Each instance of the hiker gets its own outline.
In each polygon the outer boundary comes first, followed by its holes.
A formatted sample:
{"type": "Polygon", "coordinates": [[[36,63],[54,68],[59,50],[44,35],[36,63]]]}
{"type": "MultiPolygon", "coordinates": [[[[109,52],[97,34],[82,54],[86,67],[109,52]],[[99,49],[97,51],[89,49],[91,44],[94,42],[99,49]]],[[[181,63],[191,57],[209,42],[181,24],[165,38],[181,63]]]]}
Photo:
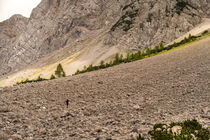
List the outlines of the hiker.
{"type": "Polygon", "coordinates": [[[68,109],[69,104],[69,100],[67,98],[66,103],[68,109]]]}

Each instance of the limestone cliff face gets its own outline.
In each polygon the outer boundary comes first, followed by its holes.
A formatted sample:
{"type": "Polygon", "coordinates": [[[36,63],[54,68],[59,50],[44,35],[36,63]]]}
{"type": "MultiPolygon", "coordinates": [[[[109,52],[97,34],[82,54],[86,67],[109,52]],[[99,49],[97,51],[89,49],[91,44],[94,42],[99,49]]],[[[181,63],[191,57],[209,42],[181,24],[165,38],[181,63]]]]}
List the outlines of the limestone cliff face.
{"type": "Polygon", "coordinates": [[[113,41],[115,39],[116,45],[120,42],[127,45],[120,45],[126,48],[135,49],[149,47],[157,45],[161,41],[168,43],[178,37],[187,32],[193,28],[199,23],[201,22],[202,18],[210,16],[210,11],[208,10],[210,7],[210,1],[192,0],[159,0],[155,1],[153,0],[147,1],[135,0],[126,5],[122,8],[123,13],[111,30],[110,35],[113,41]]]}
{"type": "MultiPolygon", "coordinates": [[[[202,18],[210,17],[210,4],[209,0],[138,0],[61,0],[43,0],[33,11],[30,18],[28,19],[18,16],[13,16],[10,20],[0,23],[0,71],[0,75],[15,71],[34,62],[56,50],[59,50],[67,45],[88,37],[92,34],[99,30],[107,30],[105,37],[102,40],[105,46],[115,46],[121,49],[134,49],[151,47],[159,43],[160,41],[169,42],[173,40],[188,31],[201,22],[202,18]],[[8,21],[10,24],[3,25],[8,21]]],[[[76,49],[78,48],[72,48],[72,51],[76,49]]]]}
{"type": "Polygon", "coordinates": [[[12,69],[13,68],[8,66],[8,62],[12,55],[9,53],[11,52],[13,48],[12,46],[13,42],[15,42],[22,33],[26,28],[27,22],[28,24],[28,19],[20,15],[14,15],[9,19],[5,21],[0,23],[0,75],[7,73],[12,70],[12,69]]]}
{"type": "Polygon", "coordinates": [[[27,25],[25,30],[13,40],[8,42],[5,47],[7,51],[0,54],[8,57],[2,57],[1,67],[3,67],[6,69],[0,69],[0,75],[13,71],[17,70],[31,63],[48,54],[65,46],[66,44],[71,43],[83,36],[87,36],[89,32],[100,29],[104,28],[107,23],[111,23],[115,19],[119,17],[121,11],[121,7],[127,3],[127,0],[116,1],[108,0],[94,0],[96,1],[88,0],[43,0],[33,11],[27,25]]]}
{"type": "Polygon", "coordinates": [[[0,24],[0,38],[3,39],[11,39],[16,37],[19,36],[26,27],[28,20],[28,19],[20,15],[15,15],[13,16],[9,19],[1,23],[0,24]]]}

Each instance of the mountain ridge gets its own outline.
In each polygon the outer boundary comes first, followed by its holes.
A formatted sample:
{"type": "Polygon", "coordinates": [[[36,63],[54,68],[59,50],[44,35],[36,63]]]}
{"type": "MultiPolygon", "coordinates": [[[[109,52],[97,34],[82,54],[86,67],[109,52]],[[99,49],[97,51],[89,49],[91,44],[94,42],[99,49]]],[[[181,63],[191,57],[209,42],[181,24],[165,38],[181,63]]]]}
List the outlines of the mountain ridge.
{"type": "MultiPolygon", "coordinates": [[[[210,5],[209,1],[180,1],[182,0],[175,1],[163,0],[156,1],[152,0],[148,1],[140,0],[135,0],[125,1],[127,0],[117,1],[106,0],[100,1],[94,1],[58,0],[43,0],[33,11],[30,18],[28,20],[25,31],[12,40],[0,45],[4,47],[4,51],[0,48],[1,60],[0,58],[1,64],[0,75],[19,71],[31,64],[35,63],[42,58],[55,53],[60,50],[68,50],[68,57],[74,56],[84,50],[86,50],[91,47],[93,50],[93,54],[89,51],[85,53],[90,57],[94,58],[86,63],[85,57],[81,58],[81,65],[76,64],[68,67],[68,69],[72,69],[75,71],[82,68],[84,65],[100,63],[101,60],[109,59],[114,53],[123,52],[130,50],[144,49],[148,47],[153,47],[162,41],[163,41],[167,44],[192,29],[201,22],[203,18],[208,18],[210,14],[208,8],[210,5]],[[110,54],[106,52],[112,52],[110,54]]],[[[61,61],[60,57],[65,54],[58,54],[57,62],[61,61]]],[[[2,42],[1,37],[0,42],[2,42]]]]}

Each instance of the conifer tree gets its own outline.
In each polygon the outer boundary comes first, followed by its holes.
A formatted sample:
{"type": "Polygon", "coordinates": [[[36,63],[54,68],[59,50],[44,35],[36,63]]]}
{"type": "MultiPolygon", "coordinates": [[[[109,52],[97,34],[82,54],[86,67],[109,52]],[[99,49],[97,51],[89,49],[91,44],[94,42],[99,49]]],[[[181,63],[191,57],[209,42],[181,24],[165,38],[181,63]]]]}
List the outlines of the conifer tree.
{"type": "Polygon", "coordinates": [[[118,52],[115,56],[114,65],[118,64],[120,59],[119,56],[118,52]]]}
{"type": "Polygon", "coordinates": [[[162,41],[159,45],[160,52],[161,51],[165,50],[164,49],[164,45],[162,41]]]}
{"type": "Polygon", "coordinates": [[[87,71],[92,71],[93,69],[93,65],[92,64],[88,66],[87,71]]]}
{"type": "Polygon", "coordinates": [[[51,80],[57,78],[52,74],[50,78],[51,80]]]}
{"type": "Polygon", "coordinates": [[[119,58],[119,62],[122,63],[123,61],[123,55],[121,54],[119,58]]]}
{"type": "Polygon", "coordinates": [[[58,77],[65,77],[66,75],[61,64],[60,63],[57,67],[56,72],[55,70],[55,75],[58,77]]]}
{"type": "Polygon", "coordinates": [[[150,55],[151,53],[151,49],[149,48],[147,48],[146,53],[146,55],[150,55]]]}
{"type": "Polygon", "coordinates": [[[100,62],[100,66],[98,67],[102,68],[105,68],[104,61],[103,60],[100,62]]]}
{"type": "Polygon", "coordinates": [[[127,53],[126,62],[131,62],[131,56],[129,52],[127,53]]]}
{"type": "Polygon", "coordinates": [[[140,50],[138,50],[137,55],[138,59],[141,59],[142,58],[142,54],[140,50]]]}

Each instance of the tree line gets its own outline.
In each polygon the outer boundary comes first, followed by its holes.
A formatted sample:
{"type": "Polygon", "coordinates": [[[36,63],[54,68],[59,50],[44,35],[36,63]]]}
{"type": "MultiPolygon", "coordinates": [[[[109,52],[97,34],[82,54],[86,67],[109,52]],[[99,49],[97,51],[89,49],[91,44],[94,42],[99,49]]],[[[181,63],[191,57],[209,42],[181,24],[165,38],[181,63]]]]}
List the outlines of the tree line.
{"type": "MultiPolygon", "coordinates": [[[[190,35],[179,42],[174,42],[173,44],[166,46],[165,47],[163,42],[161,42],[156,46],[153,48],[148,48],[145,50],[139,50],[135,52],[128,52],[126,56],[121,55],[123,54],[118,54],[118,53],[115,55],[114,60],[106,63],[103,61],[100,62],[100,65],[96,66],[93,66],[92,64],[87,67],[88,66],[84,66],[83,70],[78,70],[72,75],[77,75],[83,73],[89,72],[110,67],[121,64],[122,63],[127,63],[143,59],[160,53],[166,51],[168,51],[172,49],[180,46],[185,44],[196,40],[206,35],[210,35],[210,33],[206,29],[201,35],[195,36],[190,35]]],[[[40,76],[36,79],[31,80],[27,79],[16,83],[17,84],[22,84],[36,82],[42,81],[55,79],[57,78],[66,77],[66,74],[61,64],[58,64],[58,65],[54,74],[51,75],[50,79],[47,79],[43,78],[40,76]]]]}
{"type": "Polygon", "coordinates": [[[174,42],[173,44],[166,46],[165,47],[163,42],[160,42],[155,48],[151,49],[152,48],[147,48],[147,49],[142,51],[140,50],[137,51],[132,53],[127,53],[127,55],[125,57],[121,54],[119,54],[117,53],[114,58],[114,60],[107,63],[106,63],[103,61],[100,62],[100,65],[96,66],[90,65],[88,67],[84,66],[83,70],[77,70],[75,74],[73,75],[77,75],[79,74],[93,71],[101,69],[103,69],[117,65],[121,64],[122,63],[128,63],[134,61],[143,59],[159,53],[165,51],[167,51],[185,44],[196,40],[197,39],[209,33],[207,32],[209,31],[205,31],[199,36],[192,36],[191,34],[187,37],[186,37],[182,40],[179,42],[174,42]]]}
{"type": "Polygon", "coordinates": [[[38,82],[48,80],[56,79],[57,78],[66,77],[66,74],[61,64],[58,64],[57,69],[56,67],[55,76],[53,73],[50,78],[51,79],[47,79],[43,78],[40,76],[36,79],[30,80],[28,78],[19,82],[16,83],[17,85],[22,84],[30,83],[34,82],[38,82]]]}

